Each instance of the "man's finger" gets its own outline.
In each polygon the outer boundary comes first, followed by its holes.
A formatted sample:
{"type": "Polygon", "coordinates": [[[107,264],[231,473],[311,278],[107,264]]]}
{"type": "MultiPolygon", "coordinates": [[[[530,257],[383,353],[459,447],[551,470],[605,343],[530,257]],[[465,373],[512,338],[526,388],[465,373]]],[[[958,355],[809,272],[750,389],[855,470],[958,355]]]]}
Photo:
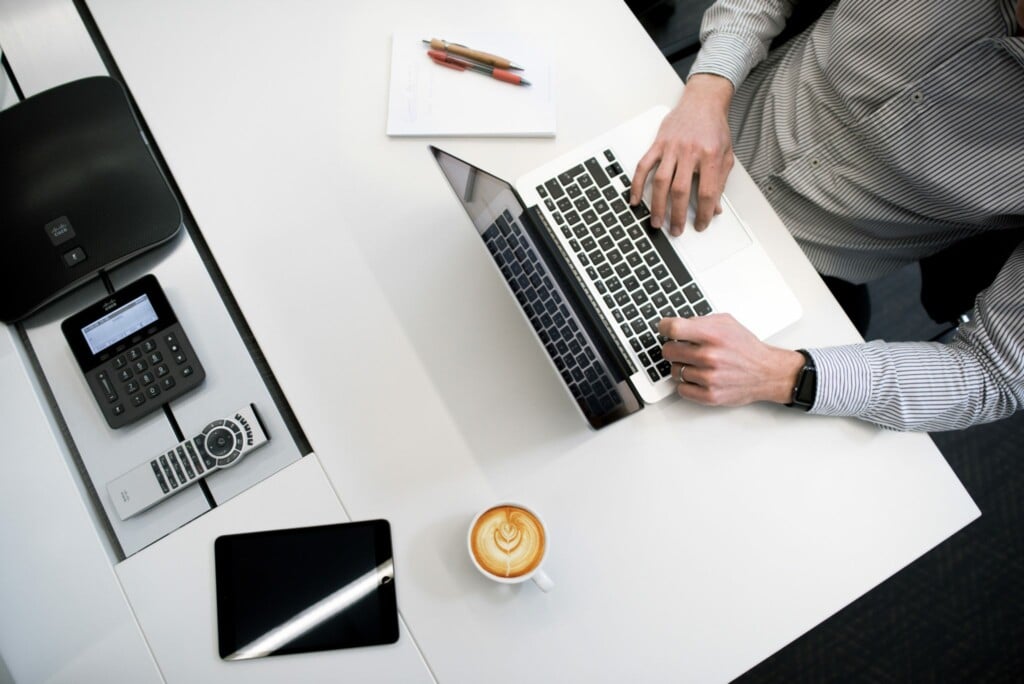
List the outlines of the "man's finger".
{"type": "Polygon", "coordinates": [[[641,198],[642,191],[648,175],[660,159],[660,150],[653,146],[648,151],[641,159],[637,166],[631,183],[630,204],[634,205],[638,204],[641,198]]]}
{"type": "Polygon", "coordinates": [[[694,227],[699,231],[705,230],[716,212],[716,208],[720,205],[720,200],[725,180],[721,173],[721,167],[716,164],[711,164],[702,167],[697,190],[696,215],[694,221],[694,227]]]}
{"type": "Polygon", "coordinates": [[[659,321],[658,327],[660,335],[666,339],[696,343],[701,343],[706,340],[706,336],[702,329],[704,326],[705,321],[699,318],[664,318],[659,321]]]}
{"type": "Polygon", "coordinates": [[[669,192],[676,170],[676,159],[672,156],[666,155],[662,159],[654,173],[654,178],[652,186],[651,211],[651,225],[655,228],[661,228],[666,212],[669,192]]]}
{"type": "MultiPolygon", "coordinates": [[[[706,405],[710,403],[709,391],[707,387],[687,382],[688,383],[680,383],[677,387],[677,393],[681,396],[695,402],[706,405]]],[[[689,375],[687,371],[686,377],[689,379],[689,375]]]]}
{"type": "Polygon", "coordinates": [[[672,363],[671,376],[675,381],[707,387],[710,379],[709,372],[705,369],[689,364],[685,364],[672,363]]]}
{"type": "Polygon", "coordinates": [[[662,350],[663,357],[671,363],[676,364],[684,364],[691,366],[698,363],[697,352],[698,346],[688,342],[683,342],[675,340],[669,340],[663,345],[662,350]]]}
{"type": "Polygon", "coordinates": [[[675,177],[672,184],[671,200],[670,233],[674,236],[681,235],[684,229],[691,192],[694,188],[693,181],[693,168],[691,164],[680,163],[677,167],[675,177]]]}

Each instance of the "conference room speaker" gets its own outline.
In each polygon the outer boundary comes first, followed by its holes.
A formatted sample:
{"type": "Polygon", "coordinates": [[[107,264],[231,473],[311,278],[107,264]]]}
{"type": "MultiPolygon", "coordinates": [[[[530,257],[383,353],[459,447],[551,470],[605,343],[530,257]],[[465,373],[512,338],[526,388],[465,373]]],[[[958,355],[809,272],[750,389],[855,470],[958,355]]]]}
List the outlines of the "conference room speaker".
{"type": "Polygon", "coordinates": [[[97,277],[101,273],[173,238],[182,227],[182,213],[171,188],[156,162],[121,84],[106,76],[85,78],[44,91],[0,112],[0,254],[0,320],[8,323],[23,319],[64,294],[97,277]]]}

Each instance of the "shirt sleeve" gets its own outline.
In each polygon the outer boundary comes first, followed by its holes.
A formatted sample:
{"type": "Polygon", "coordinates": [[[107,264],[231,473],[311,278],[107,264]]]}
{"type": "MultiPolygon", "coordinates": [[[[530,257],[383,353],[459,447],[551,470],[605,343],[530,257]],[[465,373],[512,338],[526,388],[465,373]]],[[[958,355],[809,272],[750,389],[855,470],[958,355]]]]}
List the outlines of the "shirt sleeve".
{"type": "Polygon", "coordinates": [[[719,0],[706,11],[702,20],[700,36],[702,47],[688,76],[700,73],[710,73],[728,78],[737,89],[751,69],[766,57],[771,40],[781,32],[796,3],[796,0],[719,0]]]}
{"type": "Polygon", "coordinates": [[[969,322],[961,325],[950,344],[923,342],[889,343],[878,341],[861,344],[809,350],[817,368],[817,396],[811,413],[827,415],[855,416],[889,428],[901,430],[936,431],[958,429],[1007,417],[1024,406],[1024,246],[1023,242],[1013,253],[991,286],[978,296],[969,322]]]}

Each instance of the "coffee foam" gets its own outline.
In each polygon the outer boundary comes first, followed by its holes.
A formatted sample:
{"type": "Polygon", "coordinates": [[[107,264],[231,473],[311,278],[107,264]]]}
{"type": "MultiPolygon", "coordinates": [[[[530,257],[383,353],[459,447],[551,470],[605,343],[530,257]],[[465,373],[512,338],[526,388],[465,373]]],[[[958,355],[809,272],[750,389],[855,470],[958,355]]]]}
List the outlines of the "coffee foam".
{"type": "Polygon", "coordinates": [[[530,512],[515,506],[498,506],[481,514],[471,532],[471,548],[474,558],[485,571],[498,577],[513,578],[528,574],[538,567],[544,556],[546,542],[544,529],[539,520],[530,512]]]}

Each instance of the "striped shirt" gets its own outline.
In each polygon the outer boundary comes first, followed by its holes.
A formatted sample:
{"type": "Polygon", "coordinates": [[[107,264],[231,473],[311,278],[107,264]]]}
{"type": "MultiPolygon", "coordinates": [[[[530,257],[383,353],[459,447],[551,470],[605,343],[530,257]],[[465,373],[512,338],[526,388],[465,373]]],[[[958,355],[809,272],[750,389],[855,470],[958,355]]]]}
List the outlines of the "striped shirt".
{"type": "MultiPolygon", "coordinates": [[[[705,13],[701,31],[702,49],[690,73],[721,74],[737,86],[730,118],[734,150],[818,271],[856,283],[877,278],[979,232],[1024,226],[1024,37],[1018,36],[1014,0],[973,0],[905,3],[888,0],[837,0],[812,27],[768,55],[768,43],[780,32],[795,3],[782,0],[720,0],[705,13]]],[[[1024,247],[1019,245],[992,285],[978,297],[970,323],[962,325],[950,343],[869,343],[810,350],[817,366],[819,388],[812,413],[855,416],[898,430],[948,430],[1003,418],[1024,406],[1024,247]]]]}

